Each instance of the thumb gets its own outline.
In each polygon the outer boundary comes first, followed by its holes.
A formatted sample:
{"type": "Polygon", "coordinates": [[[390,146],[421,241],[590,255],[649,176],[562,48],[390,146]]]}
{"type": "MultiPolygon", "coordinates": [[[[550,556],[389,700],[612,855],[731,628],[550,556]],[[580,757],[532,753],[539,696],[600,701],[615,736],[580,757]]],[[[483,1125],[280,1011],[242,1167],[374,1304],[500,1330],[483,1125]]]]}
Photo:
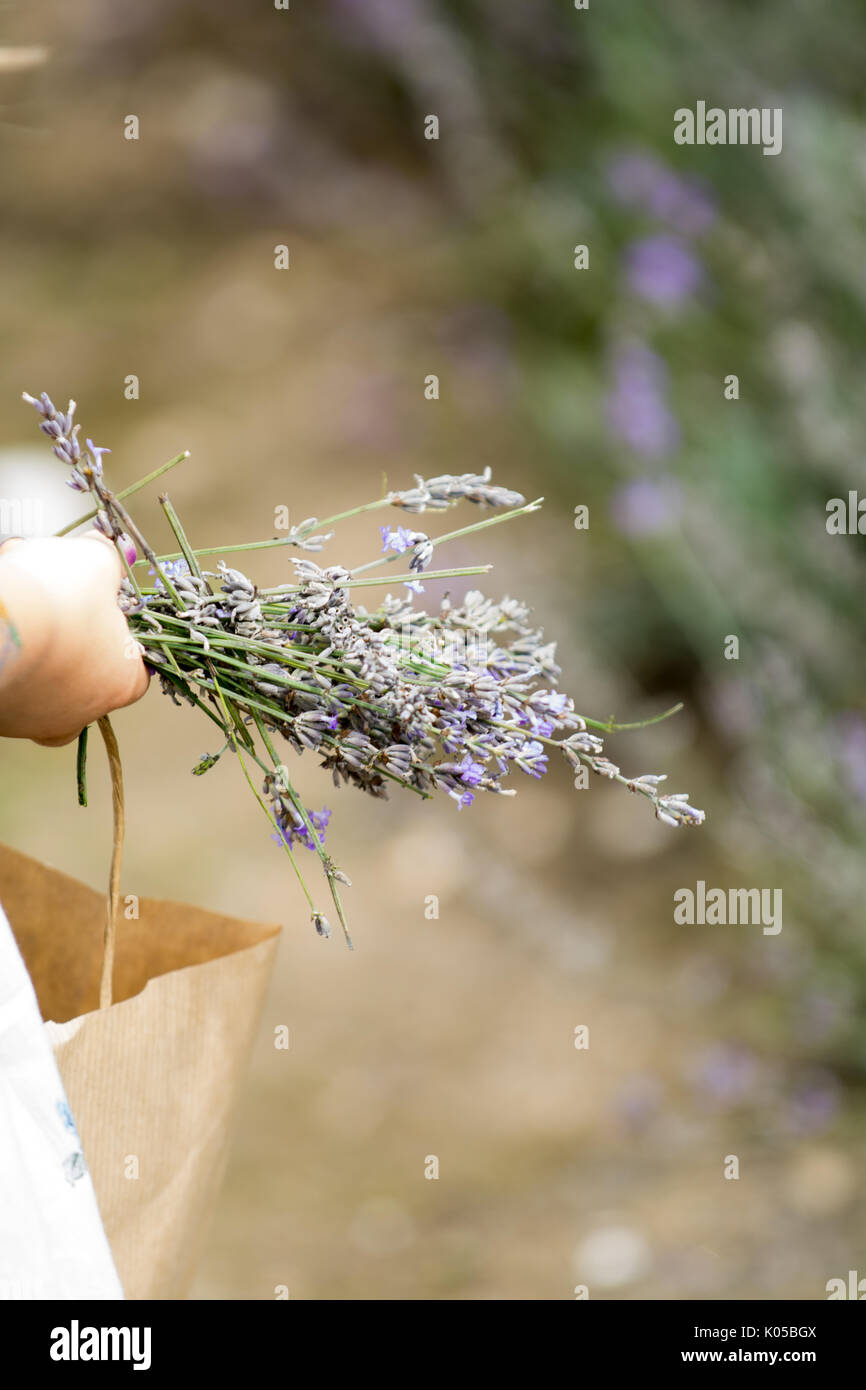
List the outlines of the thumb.
{"type": "Polygon", "coordinates": [[[118,588],[124,573],[124,567],[119,553],[114,543],[99,531],[92,529],[75,539],[80,543],[85,542],[91,544],[96,543],[111,555],[113,567],[118,588]]]}

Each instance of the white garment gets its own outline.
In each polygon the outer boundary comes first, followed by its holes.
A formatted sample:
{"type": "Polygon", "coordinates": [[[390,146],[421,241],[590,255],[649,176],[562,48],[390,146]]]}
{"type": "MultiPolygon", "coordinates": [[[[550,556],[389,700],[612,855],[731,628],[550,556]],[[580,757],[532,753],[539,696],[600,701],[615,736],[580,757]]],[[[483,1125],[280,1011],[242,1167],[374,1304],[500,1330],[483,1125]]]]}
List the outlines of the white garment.
{"type": "Polygon", "coordinates": [[[124,1297],[105,1235],[91,1181],[57,1067],[44,1027],[32,984],[5,915],[0,906],[0,1299],[120,1299],[124,1297]]]}

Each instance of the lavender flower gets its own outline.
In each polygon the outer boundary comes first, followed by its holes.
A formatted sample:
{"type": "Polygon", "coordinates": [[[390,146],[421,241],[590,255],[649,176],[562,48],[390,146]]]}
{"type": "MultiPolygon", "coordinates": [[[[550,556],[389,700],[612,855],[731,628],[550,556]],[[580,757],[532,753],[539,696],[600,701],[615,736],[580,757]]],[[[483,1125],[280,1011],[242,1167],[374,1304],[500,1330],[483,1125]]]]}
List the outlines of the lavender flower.
{"type": "Polygon", "coordinates": [[[457,769],[461,782],[470,786],[476,786],[481,782],[484,771],[483,765],[474,761],[471,754],[467,752],[457,769]]]}
{"type": "Polygon", "coordinates": [[[644,211],[659,221],[667,223],[683,235],[696,236],[705,233],[714,223],[717,215],[714,201],[708,189],[697,178],[677,176],[659,160],[639,152],[629,152],[614,159],[607,168],[607,182],[618,202],[637,211],[644,211]]]}
{"type": "Polygon", "coordinates": [[[673,453],[679,442],[679,426],[667,403],[668,378],[665,364],[659,356],[642,343],[630,343],[619,348],[613,360],[613,385],[607,403],[608,422],[613,433],[620,438],[636,453],[648,459],[657,459],[673,453]]]}
{"type": "Polygon", "coordinates": [[[275,843],[284,844],[290,848],[294,848],[295,844],[300,844],[311,851],[324,844],[326,830],[332,814],[326,807],[320,812],[306,811],[307,824],[292,803],[285,800],[275,801],[278,831],[270,837],[275,843]]]}
{"type": "Polygon", "coordinates": [[[673,528],[678,520],[682,507],[681,491],[677,482],[668,475],[655,479],[647,478],[635,479],[626,484],[617,491],[611,502],[611,515],[615,525],[625,536],[640,537],[660,534],[673,528]]]}
{"type": "MultiPolygon", "coordinates": [[[[183,558],[171,561],[163,561],[162,566],[163,573],[171,580],[178,579],[189,575],[189,566],[183,558]]],[[[154,588],[158,591],[166,591],[162,580],[157,575],[157,571],[153,568],[149,568],[148,576],[154,579],[154,588]]]]}
{"type": "Polygon", "coordinates": [[[524,503],[525,499],[521,494],[494,485],[490,482],[491,471],[488,466],[482,475],[467,474],[459,476],[445,475],[425,481],[416,474],[416,488],[388,494],[388,499],[392,504],[410,512],[423,512],[427,509],[444,510],[454,502],[464,499],[481,506],[502,507],[516,507],[524,503]]]}
{"type": "Polygon", "coordinates": [[[514,762],[517,767],[528,774],[539,779],[547,769],[548,758],[543,746],[540,742],[530,741],[522,744],[514,754],[514,762]]]}
{"type": "Polygon", "coordinates": [[[420,534],[401,526],[395,528],[385,525],[379,527],[383,542],[383,552],[391,550],[397,553],[404,553],[414,545],[416,538],[420,534]]]}
{"type": "Polygon", "coordinates": [[[677,306],[684,300],[695,294],[702,284],[704,276],[702,265],[690,247],[681,239],[668,235],[655,235],[635,242],[628,249],[626,260],[626,274],[629,285],[633,292],[651,303],[668,308],[677,306]]]}

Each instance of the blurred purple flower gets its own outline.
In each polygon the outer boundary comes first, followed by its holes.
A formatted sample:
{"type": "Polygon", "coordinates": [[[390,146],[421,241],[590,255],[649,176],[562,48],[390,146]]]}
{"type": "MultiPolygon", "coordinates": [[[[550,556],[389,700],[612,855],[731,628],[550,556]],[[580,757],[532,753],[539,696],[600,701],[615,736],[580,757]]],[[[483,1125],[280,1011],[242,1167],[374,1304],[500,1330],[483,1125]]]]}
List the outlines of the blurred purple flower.
{"type": "Polygon", "coordinates": [[[626,484],[615,493],[610,506],[611,517],[618,530],[625,535],[635,537],[658,534],[670,529],[677,521],[681,511],[681,494],[678,484],[668,476],[657,479],[636,479],[626,484]]]}
{"type": "Polygon", "coordinates": [[[634,293],[654,304],[670,307],[678,305],[698,290],[703,282],[704,275],[701,263],[686,242],[675,236],[661,234],[637,240],[628,249],[626,255],[626,273],[629,286],[634,293]]]}
{"type": "Polygon", "coordinates": [[[851,790],[860,802],[866,804],[866,720],[858,713],[850,712],[841,716],[837,722],[839,757],[842,764],[844,776],[851,790]]]}
{"type": "Polygon", "coordinates": [[[608,165],[606,174],[608,185],[617,201],[625,206],[644,211],[686,236],[698,236],[707,231],[716,219],[716,206],[712,195],[699,179],[677,176],[660,161],[651,156],[630,151],[615,158],[608,165]]]}
{"type": "Polygon", "coordinates": [[[850,999],[842,992],[818,988],[806,995],[802,1003],[800,1028],[801,1036],[810,1042],[823,1042],[835,1032],[848,1020],[850,1009],[850,999]]]}
{"type": "Polygon", "coordinates": [[[633,344],[620,349],[615,356],[613,368],[613,385],[607,400],[607,416],[610,430],[637,453],[646,458],[660,458],[673,452],[679,441],[679,425],[666,403],[667,373],[663,360],[643,344],[633,344]]]}
{"type": "Polygon", "coordinates": [[[635,152],[630,152],[616,157],[608,164],[606,174],[608,185],[619,202],[628,206],[646,206],[652,194],[653,187],[663,169],[660,163],[650,156],[635,152]]]}
{"type": "Polygon", "coordinates": [[[804,1076],[798,1084],[791,1099],[788,1111],[789,1124],[797,1134],[814,1134],[825,1130],[837,1116],[840,1106],[841,1088],[835,1076],[827,1070],[815,1068],[804,1076]]]}
{"type": "Polygon", "coordinates": [[[753,1090],[758,1077],[757,1061],[753,1054],[740,1045],[724,1043],[713,1046],[706,1050],[699,1060],[692,1074],[692,1084],[712,1104],[723,1107],[736,1105],[744,1101],[753,1090]]]}
{"type": "Polygon", "coordinates": [[[341,35],[344,29],[349,41],[363,46],[366,39],[368,45],[385,54],[401,54],[412,45],[412,41],[424,37],[425,27],[429,26],[429,17],[424,6],[416,0],[335,0],[338,23],[341,17],[347,22],[341,25],[341,35]]]}
{"type": "Polygon", "coordinates": [[[662,1086],[658,1079],[651,1075],[638,1074],[630,1078],[621,1089],[614,1100],[614,1109],[618,1117],[628,1129],[635,1131],[643,1130],[655,1117],[659,1110],[662,1097],[662,1086]]]}
{"type": "Polygon", "coordinates": [[[683,235],[696,236],[703,234],[713,225],[717,215],[715,202],[708,190],[696,180],[683,180],[665,170],[653,186],[648,199],[649,209],[655,217],[666,222],[683,235]]]}

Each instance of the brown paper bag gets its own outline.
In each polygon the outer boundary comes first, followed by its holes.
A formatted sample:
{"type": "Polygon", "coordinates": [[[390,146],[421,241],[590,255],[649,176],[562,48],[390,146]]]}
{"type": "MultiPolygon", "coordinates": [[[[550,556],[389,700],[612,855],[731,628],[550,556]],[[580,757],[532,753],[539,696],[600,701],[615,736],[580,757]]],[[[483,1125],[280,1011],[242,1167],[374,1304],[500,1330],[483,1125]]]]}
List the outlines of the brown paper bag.
{"type": "Polygon", "coordinates": [[[13,850],[0,846],[0,897],[31,976],[78,1129],[120,1279],[129,1299],[180,1298],[187,1294],[203,1229],[224,1169],[232,1114],[244,1074],[281,928],[241,921],[177,903],[140,899],[138,920],[119,919],[114,967],[114,1004],[97,1010],[106,908],[104,894],[13,850]]]}

